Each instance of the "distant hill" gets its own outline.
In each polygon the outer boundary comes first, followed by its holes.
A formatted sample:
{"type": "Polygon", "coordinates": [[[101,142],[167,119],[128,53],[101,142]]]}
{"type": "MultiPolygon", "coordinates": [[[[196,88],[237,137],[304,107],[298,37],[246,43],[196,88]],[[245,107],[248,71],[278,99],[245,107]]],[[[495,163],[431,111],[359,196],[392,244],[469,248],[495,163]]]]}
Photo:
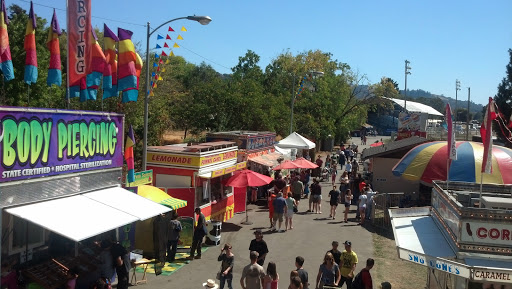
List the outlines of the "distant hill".
{"type": "MultiPolygon", "coordinates": [[[[447,97],[443,95],[437,95],[421,89],[417,89],[413,90],[407,90],[407,95],[408,99],[410,98],[414,99],[422,97],[427,98],[438,98],[442,100],[446,104],[448,102],[454,111],[455,107],[455,99],[451,97],[447,97]]],[[[457,107],[467,109],[467,94],[459,93],[459,97],[457,101],[457,107]]],[[[481,115],[483,109],[483,105],[472,102],[470,104],[470,112],[474,114],[481,115]]],[[[358,90],[357,96],[362,97],[368,93],[368,85],[359,85],[358,90]]],[[[404,94],[404,90],[400,90],[400,94],[402,95],[404,94]]],[[[444,110],[439,112],[444,113],[444,110]]]]}

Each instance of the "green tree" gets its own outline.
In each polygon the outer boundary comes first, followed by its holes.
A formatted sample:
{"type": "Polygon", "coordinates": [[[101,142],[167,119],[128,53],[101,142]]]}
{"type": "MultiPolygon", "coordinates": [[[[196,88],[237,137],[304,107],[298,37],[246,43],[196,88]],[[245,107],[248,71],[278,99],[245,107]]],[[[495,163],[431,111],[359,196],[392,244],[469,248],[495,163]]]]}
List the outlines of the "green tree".
{"type": "MultiPolygon", "coordinates": [[[[506,66],[506,75],[498,86],[498,93],[493,97],[501,113],[503,113],[503,119],[507,120],[510,119],[512,113],[512,109],[510,105],[512,101],[512,49],[508,49],[509,57],[509,62],[506,66]]],[[[503,135],[502,130],[500,129],[495,129],[499,137],[503,140],[508,139],[509,135],[503,135]]],[[[485,113],[481,114],[485,116],[485,113]]]]}

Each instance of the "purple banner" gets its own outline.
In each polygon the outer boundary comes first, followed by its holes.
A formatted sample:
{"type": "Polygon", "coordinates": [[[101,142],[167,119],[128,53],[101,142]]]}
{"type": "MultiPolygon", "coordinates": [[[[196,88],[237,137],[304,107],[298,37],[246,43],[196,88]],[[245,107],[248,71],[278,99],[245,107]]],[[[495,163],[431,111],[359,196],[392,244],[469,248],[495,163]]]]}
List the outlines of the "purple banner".
{"type": "Polygon", "coordinates": [[[120,114],[83,111],[59,110],[6,107],[0,107],[0,119],[1,123],[0,132],[0,156],[1,160],[0,173],[0,182],[3,182],[101,169],[123,166],[123,132],[124,116],[120,114]]]}

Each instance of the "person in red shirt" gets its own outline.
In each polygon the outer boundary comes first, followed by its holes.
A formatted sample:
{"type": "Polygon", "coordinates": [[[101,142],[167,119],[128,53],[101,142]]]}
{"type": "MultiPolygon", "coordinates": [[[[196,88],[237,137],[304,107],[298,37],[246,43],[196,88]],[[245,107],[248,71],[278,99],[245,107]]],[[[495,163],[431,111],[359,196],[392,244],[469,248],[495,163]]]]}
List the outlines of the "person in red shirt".
{"type": "Polygon", "coordinates": [[[274,210],[273,202],[276,197],[277,197],[275,193],[273,193],[269,196],[268,201],[269,214],[270,224],[270,228],[274,228],[273,216],[274,210]]]}
{"type": "Polygon", "coordinates": [[[368,258],[366,262],[366,267],[361,270],[362,280],[364,287],[362,288],[369,289],[373,289],[372,278],[370,272],[374,265],[374,259],[370,258],[368,258]]]}

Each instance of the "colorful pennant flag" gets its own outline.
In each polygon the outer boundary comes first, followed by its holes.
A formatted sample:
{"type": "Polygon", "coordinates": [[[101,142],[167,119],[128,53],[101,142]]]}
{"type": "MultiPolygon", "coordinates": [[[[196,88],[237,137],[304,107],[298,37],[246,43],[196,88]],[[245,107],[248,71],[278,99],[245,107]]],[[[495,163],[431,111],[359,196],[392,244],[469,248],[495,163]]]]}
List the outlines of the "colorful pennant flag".
{"type": "Polygon", "coordinates": [[[25,36],[24,47],[26,54],[25,66],[24,81],[29,85],[37,82],[38,73],[37,68],[37,58],[35,36],[36,20],[35,15],[33,9],[33,4],[31,0],[31,2],[29,14],[29,18],[27,22],[25,36]]]}
{"type": "Polygon", "coordinates": [[[96,100],[97,96],[97,91],[100,86],[101,80],[107,63],[106,58],[98,41],[97,40],[97,36],[94,29],[91,28],[91,35],[92,39],[91,44],[91,54],[92,52],[91,58],[90,71],[86,78],[87,89],[87,93],[82,93],[81,91],[80,98],[81,102],[88,100],[96,100]]]}
{"type": "Polygon", "coordinates": [[[59,41],[59,37],[62,33],[57,18],[56,13],[54,8],[54,11],[51,22],[47,42],[47,47],[50,52],[50,58],[48,74],[47,79],[47,85],[50,86],[54,84],[61,87],[62,81],[61,65],[60,50],[59,41]]]}
{"type": "Polygon", "coordinates": [[[168,44],[165,42],[163,47],[165,48],[169,48],[168,44]]]}
{"type": "Polygon", "coordinates": [[[159,62],[159,64],[162,64],[163,63],[163,59],[160,59],[159,62]]]}
{"type": "Polygon", "coordinates": [[[482,164],[482,168],[481,172],[483,173],[492,174],[492,148],[493,144],[492,137],[492,121],[497,118],[495,110],[493,98],[489,96],[489,103],[486,109],[486,113],[483,120],[480,130],[481,138],[483,143],[484,149],[482,164]]]}
{"type": "Polygon", "coordinates": [[[160,76],[158,76],[158,80],[162,80],[164,79],[160,76]]]}
{"type": "Polygon", "coordinates": [[[183,37],[180,35],[178,35],[177,39],[179,40],[183,40],[183,37]]]}
{"type": "Polygon", "coordinates": [[[167,34],[166,39],[167,40],[172,40],[170,36],[167,34]]]}
{"type": "Polygon", "coordinates": [[[156,44],[156,49],[163,48],[158,44],[156,44]]]}
{"type": "Polygon", "coordinates": [[[104,50],[106,63],[105,67],[105,71],[103,75],[103,99],[111,97],[117,97],[119,94],[117,84],[117,59],[116,44],[119,40],[116,34],[110,30],[108,26],[104,23],[104,50]]]}
{"type": "Polygon", "coordinates": [[[163,51],[162,50],[161,56],[167,56],[167,54],[163,51]]]}
{"type": "MultiPolygon", "coordinates": [[[[122,103],[133,101],[137,101],[138,97],[138,80],[136,66],[136,62],[138,62],[138,56],[131,38],[133,34],[131,31],[120,28],[118,28],[119,45],[118,64],[119,62],[118,71],[118,90],[123,91],[122,103]]],[[[140,63],[141,67],[142,63],[140,63]]]]}
{"type": "Polygon", "coordinates": [[[125,145],[124,156],[125,160],[126,160],[128,172],[127,175],[127,183],[132,183],[135,181],[134,170],[134,150],[135,142],[133,128],[131,124],[129,130],[125,145]]]}
{"type": "MultiPolygon", "coordinates": [[[[170,56],[175,56],[175,55],[172,50],[169,55],[170,56]]],[[[168,63],[168,62],[167,61],[167,63],[168,63]]]]}
{"type": "Polygon", "coordinates": [[[166,68],[164,67],[160,70],[163,72],[167,71],[166,70],[166,68]]]}
{"type": "Polygon", "coordinates": [[[174,43],[173,47],[175,48],[179,48],[180,46],[176,43],[174,43]]]}
{"type": "Polygon", "coordinates": [[[175,31],[170,27],[172,26],[169,26],[168,31],[173,32],[175,31]]]}
{"type": "Polygon", "coordinates": [[[156,52],[154,55],[155,58],[159,58],[159,56],[156,52]]]}
{"type": "Polygon", "coordinates": [[[158,65],[155,61],[153,64],[153,67],[158,67],[158,65]]]}
{"type": "Polygon", "coordinates": [[[4,0],[1,0],[0,23],[0,67],[5,81],[9,81],[14,79],[14,74],[11,55],[9,41],[7,26],[9,25],[9,20],[7,16],[4,0]]]}
{"type": "Polygon", "coordinates": [[[158,34],[157,36],[157,40],[163,39],[163,36],[162,36],[158,34]]]}
{"type": "Polygon", "coordinates": [[[183,26],[182,25],[181,31],[185,31],[186,33],[187,29],[183,26]]]}
{"type": "MultiPolygon", "coordinates": [[[[453,129],[453,123],[451,107],[450,106],[447,102],[445,114],[445,118],[447,123],[448,129],[447,142],[448,142],[447,146],[448,154],[447,154],[449,159],[452,160],[457,160],[457,156],[455,140],[455,132],[453,129]]],[[[449,172],[449,168],[447,171],[449,172]]]]}

